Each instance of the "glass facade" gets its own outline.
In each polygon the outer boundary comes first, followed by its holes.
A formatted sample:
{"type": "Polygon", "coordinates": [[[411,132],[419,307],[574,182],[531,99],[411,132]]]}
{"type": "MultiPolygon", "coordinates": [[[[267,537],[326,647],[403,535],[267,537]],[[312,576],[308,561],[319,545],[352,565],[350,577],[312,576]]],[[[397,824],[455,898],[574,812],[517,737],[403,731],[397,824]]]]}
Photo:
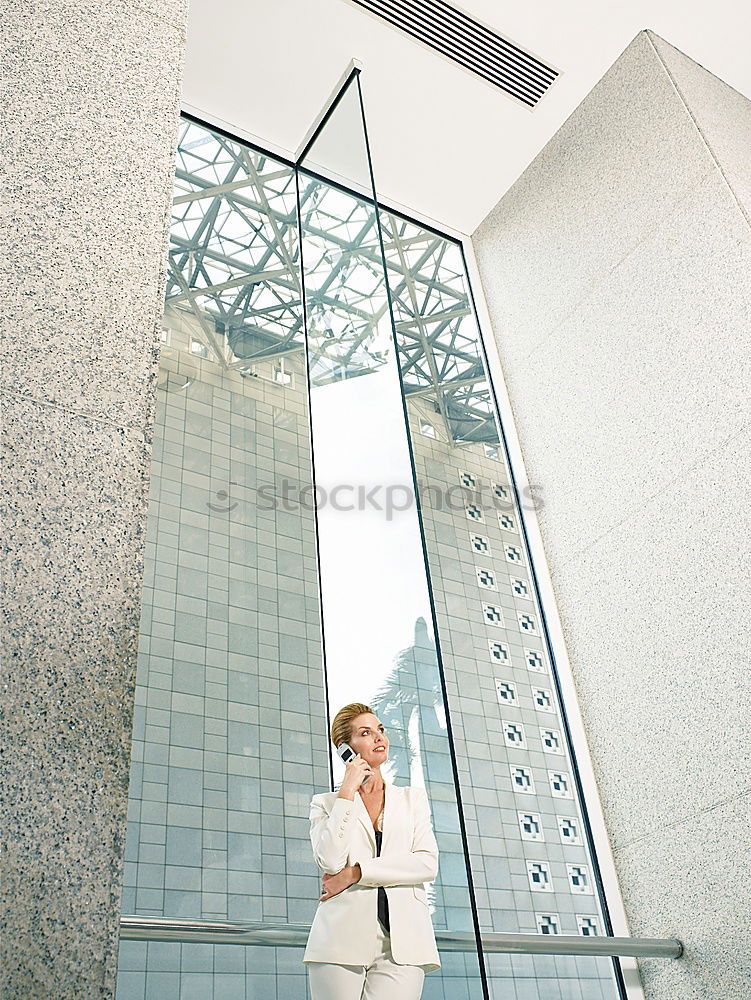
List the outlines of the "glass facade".
{"type": "MultiPolygon", "coordinates": [[[[436,929],[471,933],[474,929],[466,854],[462,839],[431,604],[413,476],[378,209],[370,182],[357,79],[353,77],[320,136],[299,164],[300,222],[315,483],[318,492],[317,521],[327,687],[331,714],[352,700],[371,704],[381,715],[394,749],[383,773],[400,784],[417,784],[428,790],[442,863],[429,897],[436,929]],[[306,169],[309,163],[333,173],[366,190],[363,195],[344,190],[306,169]]],[[[482,996],[477,949],[467,954],[446,953],[440,972],[428,977],[423,995],[426,999],[482,996]]],[[[344,767],[334,753],[335,778],[342,776],[344,767]]]]}
{"type": "MultiPolygon", "coordinates": [[[[319,879],[308,841],[308,802],[340,774],[327,737],[329,715],[348,700],[370,702],[390,732],[392,779],[427,787],[441,857],[429,902],[438,934],[511,931],[535,934],[604,934],[608,927],[519,508],[527,499],[517,495],[496,416],[460,244],[378,205],[373,187],[356,75],[297,168],[187,119],[179,142],[155,429],[123,903],[123,914],[306,927],[317,907],[319,879]]],[[[118,1000],[301,998],[308,996],[301,948],[122,941],[118,1000]]],[[[470,943],[465,951],[442,951],[442,970],[425,978],[425,999],[613,1000],[620,996],[617,965],[609,959],[484,954],[470,943]]]]}
{"type": "MultiPolygon", "coordinates": [[[[477,910],[482,933],[605,934],[574,770],[518,508],[532,498],[517,496],[500,434],[461,249],[458,245],[392,213],[383,212],[385,243],[416,477],[465,818],[477,910]]],[[[486,954],[490,996],[545,999],[618,997],[610,959],[486,954]]]]}

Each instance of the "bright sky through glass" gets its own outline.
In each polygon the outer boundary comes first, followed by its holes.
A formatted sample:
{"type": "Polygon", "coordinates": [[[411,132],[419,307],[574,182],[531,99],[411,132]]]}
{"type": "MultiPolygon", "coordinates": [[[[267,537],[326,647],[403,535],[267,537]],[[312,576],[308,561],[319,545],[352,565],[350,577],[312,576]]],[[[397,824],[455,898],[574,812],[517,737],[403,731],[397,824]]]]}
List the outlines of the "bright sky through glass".
{"type": "MultiPolygon", "coordinates": [[[[336,510],[327,501],[318,511],[328,687],[332,713],[351,700],[369,702],[394,666],[397,654],[413,643],[415,622],[419,616],[430,622],[430,608],[415,504],[391,514],[368,505],[364,510],[336,510]]],[[[313,389],[312,408],[314,416],[316,481],[328,498],[335,486],[353,486],[354,490],[340,490],[339,506],[357,505],[357,489],[380,487],[374,499],[383,508],[388,487],[402,487],[393,495],[399,506],[405,507],[405,487],[412,488],[402,408],[395,371],[390,368],[313,389]]]]}

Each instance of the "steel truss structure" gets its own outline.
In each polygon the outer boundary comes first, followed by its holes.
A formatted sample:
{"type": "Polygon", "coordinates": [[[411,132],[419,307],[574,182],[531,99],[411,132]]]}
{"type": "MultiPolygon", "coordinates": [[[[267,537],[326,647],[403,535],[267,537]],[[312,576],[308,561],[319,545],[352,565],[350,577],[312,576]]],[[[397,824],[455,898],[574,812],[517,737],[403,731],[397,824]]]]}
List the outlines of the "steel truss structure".
{"type": "MultiPolygon", "coordinates": [[[[166,300],[165,321],[189,329],[203,356],[242,374],[256,373],[263,364],[284,374],[286,364],[301,370],[305,362],[295,168],[190,121],[183,122],[178,146],[166,300]]],[[[477,327],[469,299],[461,250],[456,243],[391,211],[379,210],[390,296],[396,330],[403,384],[409,404],[454,445],[499,443],[477,327]]],[[[306,275],[316,275],[308,294],[308,324],[316,346],[312,366],[318,380],[352,377],[372,370],[383,362],[391,343],[384,342],[384,314],[389,307],[374,206],[351,193],[300,173],[300,210],[303,222],[306,275]]]]}

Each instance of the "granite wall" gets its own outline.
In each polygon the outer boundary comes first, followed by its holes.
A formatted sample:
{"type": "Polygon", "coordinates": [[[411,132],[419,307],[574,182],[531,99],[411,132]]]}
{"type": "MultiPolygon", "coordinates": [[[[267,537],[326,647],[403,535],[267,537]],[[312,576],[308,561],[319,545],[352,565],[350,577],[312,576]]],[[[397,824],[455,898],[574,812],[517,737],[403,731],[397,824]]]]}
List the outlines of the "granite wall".
{"type": "Polygon", "coordinates": [[[530,481],[541,486],[540,522],[632,934],[680,937],[687,947],[682,960],[640,962],[648,1000],[739,1000],[750,993],[746,916],[749,893],[749,780],[747,763],[750,574],[746,496],[751,464],[748,411],[751,247],[751,103],[653,33],[642,31],[477,230],[473,238],[530,481]]]}
{"type": "Polygon", "coordinates": [[[187,4],[182,0],[143,4],[114,0],[6,4],[3,20],[8,75],[4,138],[6,160],[4,310],[0,391],[3,401],[4,472],[3,789],[2,823],[5,841],[0,994],[7,1000],[86,1000],[114,995],[148,481],[158,358],[158,336],[187,4]]]}

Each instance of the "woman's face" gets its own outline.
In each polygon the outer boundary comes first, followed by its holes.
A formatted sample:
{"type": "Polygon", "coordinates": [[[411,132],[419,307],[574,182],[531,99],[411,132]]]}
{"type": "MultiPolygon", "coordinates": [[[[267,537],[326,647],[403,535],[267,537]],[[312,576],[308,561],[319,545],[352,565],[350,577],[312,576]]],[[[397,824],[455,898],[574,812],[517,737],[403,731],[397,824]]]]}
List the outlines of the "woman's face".
{"type": "Polygon", "coordinates": [[[352,721],[351,728],[352,733],[349,743],[353,750],[357,753],[372,767],[378,767],[388,758],[389,741],[385,733],[385,729],[376,716],[370,713],[366,713],[357,717],[352,721]]]}

